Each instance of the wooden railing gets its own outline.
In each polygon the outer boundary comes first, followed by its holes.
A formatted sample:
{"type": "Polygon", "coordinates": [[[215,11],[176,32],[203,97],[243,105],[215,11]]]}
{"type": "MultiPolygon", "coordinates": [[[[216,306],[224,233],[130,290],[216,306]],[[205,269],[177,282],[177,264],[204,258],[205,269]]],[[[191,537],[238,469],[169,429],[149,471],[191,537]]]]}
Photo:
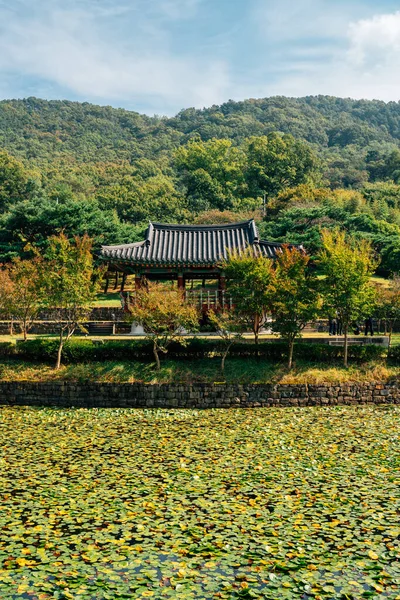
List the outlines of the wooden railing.
{"type": "Polygon", "coordinates": [[[213,289],[201,289],[199,290],[185,290],[184,295],[187,301],[199,307],[203,310],[217,309],[221,310],[231,310],[233,305],[231,295],[223,290],[213,289]]]}
{"type": "MultiPolygon", "coordinates": [[[[223,290],[215,289],[208,289],[202,288],[195,290],[183,289],[183,295],[184,299],[205,312],[209,310],[231,310],[233,306],[232,298],[231,295],[223,290]]],[[[121,294],[121,303],[126,310],[130,304],[135,302],[135,291],[121,294]]]]}

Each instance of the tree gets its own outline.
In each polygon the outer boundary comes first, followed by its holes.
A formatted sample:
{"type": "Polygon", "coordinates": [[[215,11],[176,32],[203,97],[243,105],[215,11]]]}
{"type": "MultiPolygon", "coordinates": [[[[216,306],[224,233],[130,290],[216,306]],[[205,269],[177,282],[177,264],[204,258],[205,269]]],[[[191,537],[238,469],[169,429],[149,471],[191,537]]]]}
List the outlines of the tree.
{"type": "Polygon", "coordinates": [[[216,208],[220,210],[226,210],[233,206],[235,198],[240,198],[244,191],[243,167],[245,160],[243,152],[232,144],[232,141],[225,139],[212,139],[205,142],[198,140],[192,140],[186,145],[179,148],[174,155],[175,164],[185,190],[189,209],[195,212],[204,211],[216,208]]]}
{"type": "Polygon", "coordinates": [[[140,240],[146,225],[137,228],[130,224],[121,222],[115,212],[100,207],[96,201],[87,201],[67,200],[59,203],[40,194],[27,201],[21,201],[12,206],[7,213],[0,215],[0,260],[5,262],[15,257],[21,257],[26,256],[24,250],[28,243],[42,249],[46,248],[48,239],[53,235],[62,231],[70,237],[77,235],[82,236],[86,233],[92,238],[95,247],[109,243],[126,243],[140,240]]]}
{"type": "Polygon", "coordinates": [[[227,311],[222,312],[218,312],[211,310],[207,313],[211,323],[215,328],[223,343],[224,348],[221,361],[221,373],[224,377],[225,371],[225,362],[230,349],[234,342],[239,341],[242,337],[242,328],[236,319],[234,314],[227,311]]]}
{"type": "Polygon", "coordinates": [[[249,138],[245,150],[246,156],[245,177],[250,197],[261,197],[265,193],[269,198],[275,196],[286,187],[294,187],[300,184],[309,182],[318,176],[318,160],[309,145],[288,135],[281,135],[277,133],[272,133],[266,136],[249,138]]]}
{"type": "Polygon", "coordinates": [[[303,250],[285,246],[277,256],[274,271],[274,290],[272,302],[272,314],[273,320],[272,329],[280,334],[283,339],[288,342],[288,368],[291,369],[293,360],[293,352],[295,339],[299,337],[306,324],[317,316],[320,306],[320,300],[317,288],[316,278],[308,268],[310,258],[303,250]]]}
{"type": "Polygon", "coordinates": [[[28,332],[32,327],[34,320],[37,316],[42,303],[42,296],[40,287],[39,266],[39,262],[36,258],[29,260],[25,260],[15,259],[7,268],[12,286],[12,292],[10,298],[11,305],[10,307],[12,316],[19,324],[23,335],[24,341],[26,341],[28,332]]]}
{"type": "Polygon", "coordinates": [[[10,203],[14,203],[21,200],[26,199],[29,188],[28,181],[28,177],[21,162],[20,162],[5,151],[0,151],[0,212],[5,210],[10,203]]]}
{"type": "Polygon", "coordinates": [[[259,218],[260,214],[254,211],[234,212],[230,210],[225,210],[221,211],[217,209],[213,209],[208,211],[200,212],[193,220],[193,224],[208,224],[212,225],[219,224],[235,223],[241,220],[247,220],[253,218],[259,218]]]}
{"type": "Polygon", "coordinates": [[[400,277],[396,274],[391,281],[389,287],[387,288],[379,286],[379,291],[377,288],[376,299],[376,308],[380,318],[384,319],[385,323],[385,333],[387,333],[389,338],[388,347],[388,353],[390,352],[391,342],[394,325],[400,318],[400,277]]]}
{"type": "Polygon", "coordinates": [[[251,328],[254,335],[255,344],[258,344],[260,332],[267,321],[271,300],[272,260],[261,255],[257,256],[252,249],[247,249],[243,254],[230,254],[228,259],[222,266],[227,278],[227,290],[232,296],[236,318],[244,325],[251,328]]]}
{"type": "Polygon", "coordinates": [[[337,314],[339,320],[341,321],[344,335],[344,364],[347,368],[348,360],[348,333],[351,322],[370,312],[373,304],[374,288],[370,282],[370,278],[378,264],[375,258],[371,245],[368,241],[351,238],[346,238],[345,233],[338,230],[331,231],[323,229],[322,234],[323,249],[320,254],[319,258],[325,277],[323,281],[323,292],[325,305],[328,310],[337,314]]]}
{"type": "Polygon", "coordinates": [[[0,265],[0,315],[1,317],[11,321],[10,332],[11,336],[13,332],[13,324],[12,315],[13,305],[14,285],[11,279],[9,265],[0,265]]]}
{"type": "Polygon", "coordinates": [[[106,209],[115,209],[119,218],[135,223],[151,220],[166,220],[170,222],[183,221],[187,213],[185,206],[185,199],[176,190],[173,179],[161,173],[154,176],[146,178],[127,176],[123,176],[116,182],[110,181],[96,192],[96,197],[100,205],[106,209]]]}
{"type": "Polygon", "coordinates": [[[168,352],[168,347],[172,341],[186,342],[182,336],[183,330],[192,331],[196,330],[198,325],[198,313],[194,306],[186,302],[180,290],[157,283],[149,282],[144,282],[141,288],[136,291],[129,307],[129,320],[141,324],[146,334],[147,338],[151,340],[153,345],[153,350],[157,371],[161,369],[160,354],[168,352]]]}
{"type": "Polygon", "coordinates": [[[57,324],[59,335],[59,342],[55,369],[59,369],[61,362],[62,352],[64,344],[87,317],[92,303],[95,299],[100,287],[101,270],[95,269],[92,252],[92,240],[86,234],[82,237],[76,236],[72,243],[65,234],[50,237],[48,247],[42,256],[38,250],[36,252],[38,259],[40,283],[43,301],[43,305],[51,310],[52,318],[57,324]]]}

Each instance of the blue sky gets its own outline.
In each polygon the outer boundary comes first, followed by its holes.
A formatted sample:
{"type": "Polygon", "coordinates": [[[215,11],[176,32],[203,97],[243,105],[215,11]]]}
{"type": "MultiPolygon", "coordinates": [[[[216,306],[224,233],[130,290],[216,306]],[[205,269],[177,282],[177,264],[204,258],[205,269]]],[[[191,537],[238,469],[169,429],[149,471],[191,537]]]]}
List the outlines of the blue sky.
{"type": "Polygon", "coordinates": [[[17,98],[33,96],[50,99],[68,99],[122,107],[150,114],[174,114],[182,108],[208,106],[226,101],[275,95],[297,96],[323,94],[360,98],[373,98],[398,101],[400,97],[400,2],[389,0],[165,0],[0,0],[0,98],[17,98]]]}

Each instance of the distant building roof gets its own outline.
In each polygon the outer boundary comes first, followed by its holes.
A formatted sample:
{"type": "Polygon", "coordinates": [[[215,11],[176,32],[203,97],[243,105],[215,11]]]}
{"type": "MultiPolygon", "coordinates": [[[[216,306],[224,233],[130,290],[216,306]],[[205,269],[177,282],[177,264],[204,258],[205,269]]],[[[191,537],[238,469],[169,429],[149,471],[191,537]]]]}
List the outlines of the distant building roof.
{"type": "Polygon", "coordinates": [[[229,251],[241,252],[248,247],[253,247],[256,254],[272,258],[276,257],[276,251],[282,244],[260,240],[255,222],[253,219],[232,224],[212,225],[185,225],[150,223],[146,233],[146,239],[141,242],[112,246],[102,246],[101,255],[104,260],[135,265],[162,266],[186,265],[191,266],[211,266],[216,265],[223,259],[228,257],[229,251]]]}

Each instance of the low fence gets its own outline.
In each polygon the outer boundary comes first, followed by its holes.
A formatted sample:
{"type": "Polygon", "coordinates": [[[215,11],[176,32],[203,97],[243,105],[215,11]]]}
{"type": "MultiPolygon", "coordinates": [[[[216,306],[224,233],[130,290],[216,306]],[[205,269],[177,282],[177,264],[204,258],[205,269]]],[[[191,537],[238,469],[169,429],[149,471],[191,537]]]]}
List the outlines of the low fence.
{"type": "Polygon", "coordinates": [[[9,405],[71,407],[92,408],[96,407],[123,408],[191,408],[195,409],[224,408],[289,407],[377,404],[400,404],[400,387],[398,382],[351,384],[292,385],[286,384],[254,384],[250,385],[228,384],[161,384],[155,385],[138,383],[128,384],[94,383],[74,383],[61,381],[36,383],[32,382],[0,382],[0,405],[9,405]]]}

